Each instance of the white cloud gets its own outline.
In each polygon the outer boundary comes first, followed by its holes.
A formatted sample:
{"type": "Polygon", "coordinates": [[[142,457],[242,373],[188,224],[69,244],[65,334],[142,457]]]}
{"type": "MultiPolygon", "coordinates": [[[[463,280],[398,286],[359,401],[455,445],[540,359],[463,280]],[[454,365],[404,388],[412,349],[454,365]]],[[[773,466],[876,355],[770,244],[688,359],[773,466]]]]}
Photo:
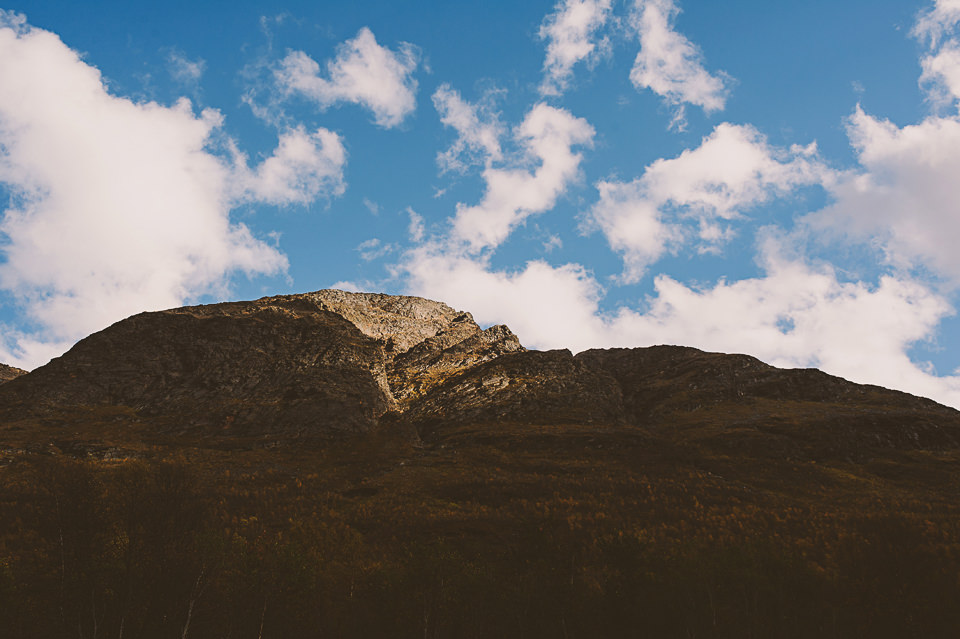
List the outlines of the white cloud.
{"type": "Polygon", "coordinates": [[[406,277],[406,286],[412,294],[443,300],[455,308],[469,309],[480,324],[506,323],[530,346],[548,348],[574,347],[596,330],[595,310],[602,291],[594,280],[580,265],[552,266],[543,261],[532,261],[516,272],[491,270],[487,258],[475,258],[452,253],[431,243],[408,252],[400,266],[406,277]]]}
{"type": "Polygon", "coordinates": [[[928,52],[921,58],[922,74],[918,83],[925,89],[931,102],[938,107],[950,106],[960,98],[960,41],[957,37],[956,27],[960,21],[960,0],[937,0],[929,10],[920,13],[912,34],[928,44],[928,52]]]}
{"type": "Polygon", "coordinates": [[[881,244],[894,265],[904,267],[923,265],[960,284],[960,218],[957,214],[957,204],[960,200],[960,118],[931,117],[919,123],[901,128],[890,122],[871,116],[858,107],[848,121],[848,132],[861,166],[860,171],[846,175],[830,188],[835,202],[823,210],[807,217],[806,221],[813,229],[821,231],[840,231],[864,241],[881,244]]]}
{"type": "Polygon", "coordinates": [[[372,261],[380,258],[394,251],[396,247],[392,244],[384,243],[378,238],[372,238],[359,244],[356,249],[360,254],[361,258],[365,261],[372,261]]]}
{"type": "Polygon", "coordinates": [[[327,62],[326,67],[328,78],[320,77],[320,65],[302,51],[290,52],[275,72],[277,82],[283,91],[300,93],[316,102],[322,110],[343,102],[360,104],[371,110],[378,125],[387,128],[399,125],[415,108],[416,80],[411,76],[418,63],[418,54],[412,45],[403,43],[396,52],[379,45],[371,31],[364,26],[356,37],[341,44],[336,58],[327,62]]]}
{"type": "Polygon", "coordinates": [[[949,105],[960,98],[960,43],[952,42],[942,47],[935,55],[925,56],[921,61],[923,72],[920,79],[920,83],[927,88],[929,97],[937,105],[949,105]]]}
{"type": "Polygon", "coordinates": [[[673,124],[682,129],[684,125],[683,103],[687,103],[702,107],[707,113],[723,109],[728,91],[723,79],[706,71],[703,65],[703,57],[699,49],[684,36],[674,30],[673,22],[680,11],[674,0],[635,0],[634,8],[630,17],[630,24],[639,36],[641,49],[636,58],[630,76],[632,83],[639,89],[649,88],[677,108],[673,124]]]}
{"type": "Polygon", "coordinates": [[[451,171],[462,172],[469,166],[476,164],[484,164],[502,159],[500,139],[504,132],[504,128],[487,100],[477,105],[471,104],[463,100],[459,93],[446,84],[442,84],[434,93],[432,97],[433,103],[444,125],[453,128],[459,136],[448,150],[438,153],[437,162],[443,172],[451,171]]]}
{"type": "Polygon", "coordinates": [[[173,79],[183,85],[196,88],[206,68],[206,61],[199,59],[194,61],[190,60],[180,51],[174,49],[170,51],[167,58],[168,68],[173,79]]]}
{"type": "Polygon", "coordinates": [[[647,167],[643,175],[629,183],[603,181],[597,184],[600,197],[586,218],[585,229],[600,228],[612,248],[623,256],[625,268],[622,278],[626,282],[636,282],[642,277],[647,267],[691,236],[690,223],[695,223],[701,251],[712,251],[733,235],[729,222],[752,208],[799,186],[831,181],[831,173],[817,160],[815,144],[804,147],[795,146],[788,150],[773,148],[754,127],[724,123],[720,125],[694,149],[685,151],[676,158],[658,160],[647,167]]]}
{"type": "Polygon", "coordinates": [[[931,45],[935,46],[943,35],[953,29],[960,21],[960,0],[935,0],[931,8],[921,13],[913,30],[915,36],[922,39],[928,39],[931,45]]]}
{"type": "Polygon", "coordinates": [[[282,135],[276,153],[255,169],[248,168],[243,156],[225,157],[210,150],[222,138],[220,113],[209,109],[197,116],[186,99],[169,108],[155,103],[137,103],[108,93],[98,70],[84,62],[52,33],[28,27],[22,17],[3,13],[0,26],[0,181],[12,196],[0,222],[5,261],[0,266],[0,285],[22,308],[35,333],[6,333],[0,354],[3,361],[31,368],[78,338],[135,312],[177,306],[206,293],[223,294],[233,273],[278,274],[287,270],[287,259],[277,249],[254,237],[245,225],[230,221],[230,207],[254,199],[276,202],[305,201],[328,188],[334,193],[343,187],[337,176],[343,152],[335,135],[322,129],[310,135],[299,128],[282,135]]]}
{"type": "Polygon", "coordinates": [[[285,132],[279,136],[278,145],[273,154],[262,162],[254,172],[246,168],[246,158],[241,154],[237,155],[238,165],[236,176],[243,197],[276,205],[305,204],[322,197],[341,195],[345,189],[343,170],[346,160],[346,152],[339,135],[323,128],[309,134],[302,126],[285,132]]]}
{"type": "Polygon", "coordinates": [[[540,163],[532,171],[528,168],[485,168],[483,175],[486,187],[482,201],[476,206],[457,205],[457,212],[453,224],[453,240],[467,244],[473,252],[500,245],[515,227],[531,215],[549,210],[570,182],[578,176],[582,156],[572,150],[572,146],[592,144],[594,130],[585,119],[575,117],[567,111],[540,103],[534,106],[514,133],[515,140],[525,149],[525,165],[540,163]]]}
{"type": "Polygon", "coordinates": [[[608,39],[596,40],[598,31],[606,24],[610,16],[612,0],[560,0],[555,7],[554,12],[547,16],[540,28],[539,33],[540,38],[547,41],[547,50],[543,68],[545,76],[539,88],[541,95],[559,95],[566,89],[574,67],[579,62],[585,60],[589,62],[595,59],[598,54],[609,47],[608,39]]]}
{"type": "Polygon", "coordinates": [[[493,270],[486,259],[454,255],[429,245],[410,251],[403,266],[411,293],[444,300],[458,308],[469,308],[480,324],[507,323],[527,347],[584,349],[596,347],[684,344],[711,351],[748,353],[781,367],[815,367],[861,383],[871,383],[924,395],[960,407],[960,378],[933,376],[924,364],[913,364],[905,353],[911,345],[930,338],[941,320],[953,312],[947,301],[915,281],[884,277],[874,287],[861,282],[843,283],[829,267],[814,268],[801,261],[782,258],[777,242],[768,241],[762,250],[765,276],[728,283],[722,280],[711,288],[695,289],[661,274],[655,281],[655,294],[646,299],[643,311],[624,307],[609,314],[599,310],[604,291],[590,273],[576,263],[554,266],[536,260],[515,271],[493,270]]]}
{"type": "Polygon", "coordinates": [[[623,310],[608,325],[620,343],[682,343],[710,350],[748,353],[782,367],[814,367],[862,383],[872,383],[931,397],[960,407],[960,378],[938,378],[911,361],[905,352],[913,344],[932,337],[939,322],[953,311],[945,300],[917,282],[884,276],[875,287],[860,282],[843,284],[829,268],[815,269],[799,261],[786,260],[768,250],[765,255],[766,276],[729,283],[722,281],[712,288],[698,291],[662,275],[655,280],[656,294],[645,313],[623,310]]]}
{"type": "Polygon", "coordinates": [[[423,241],[425,232],[424,218],[413,209],[411,207],[407,207],[406,211],[409,217],[408,234],[412,242],[419,243],[423,241]]]}
{"type": "Polygon", "coordinates": [[[552,253],[554,250],[563,248],[563,241],[559,236],[555,235],[549,235],[543,243],[543,250],[547,253],[552,253]]]}

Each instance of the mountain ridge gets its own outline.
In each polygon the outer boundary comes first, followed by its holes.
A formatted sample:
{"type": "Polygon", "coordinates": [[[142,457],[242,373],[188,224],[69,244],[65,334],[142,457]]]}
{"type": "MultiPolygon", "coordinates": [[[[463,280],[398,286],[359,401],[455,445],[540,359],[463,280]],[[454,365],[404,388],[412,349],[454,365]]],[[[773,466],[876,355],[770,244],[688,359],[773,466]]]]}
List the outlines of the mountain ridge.
{"type": "Polygon", "coordinates": [[[642,348],[592,349],[574,355],[568,350],[528,351],[506,325],[481,328],[469,313],[420,297],[323,290],[309,293],[177,308],[134,315],[86,338],[62,356],[28,374],[17,376],[0,386],[0,418],[10,424],[28,417],[44,423],[68,423],[78,411],[114,410],[113,419],[146,425],[161,433],[192,433],[210,437],[252,436],[273,440],[321,439],[372,431],[387,421],[418,437],[436,437],[447,423],[577,423],[681,432],[689,426],[700,433],[780,438],[795,455],[859,455],[861,449],[875,447],[944,449],[960,447],[960,412],[927,399],[875,386],[856,384],[814,369],[778,369],[749,356],[705,352],[689,347],[660,345],[642,348]]]}

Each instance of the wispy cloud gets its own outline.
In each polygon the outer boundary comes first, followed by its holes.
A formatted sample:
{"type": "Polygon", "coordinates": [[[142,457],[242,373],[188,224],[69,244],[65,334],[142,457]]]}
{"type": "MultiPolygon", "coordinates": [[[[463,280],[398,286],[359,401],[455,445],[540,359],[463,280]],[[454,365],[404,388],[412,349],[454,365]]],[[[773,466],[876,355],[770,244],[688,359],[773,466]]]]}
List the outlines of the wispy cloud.
{"type": "Polygon", "coordinates": [[[723,75],[713,75],[704,68],[703,56],[699,49],[683,35],[674,29],[674,21],[680,10],[674,0],[636,0],[628,22],[639,38],[641,47],[630,74],[631,81],[639,89],[649,89],[662,96],[667,103],[675,107],[674,127],[685,128],[684,105],[689,104],[702,107],[707,113],[724,109],[728,89],[723,75]]]}
{"type": "Polygon", "coordinates": [[[206,63],[203,59],[191,60],[182,52],[176,49],[171,49],[167,56],[167,63],[169,72],[172,78],[178,83],[188,88],[193,89],[197,88],[206,68],[206,63]]]}
{"type": "Polygon", "coordinates": [[[444,125],[457,131],[457,138],[447,150],[438,153],[437,162],[443,172],[451,171],[462,172],[468,167],[477,164],[485,164],[502,159],[500,140],[504,132],[504,128],[492,107],[490,97],[478,104],[472,104],[465,101],[458,92],[446,84],[442,84],[434,93],[432,97],[433,103],[444,125]]]}
{"type": "Polygon", "coordinates": [[[603,52],[609,49],[609,38],[598,36],[610,17],[612,0],[560,0],[555,7],[554,12],[546,17],[539,31],[539,37],[547,42],[546,56],[543,67],[544,78],[539,88],[541,95],[561,95],[567,88],[575,65],[582,61],[591,63],[603,52]]]}
{"type": "Polygon", "coordinates": [[[359,244],[356,249],[364,261],[371,261],[376,260],[394,251],[397,248],[392,244],[383,242],[378,238],[372,238],[359,244]]]}
{"type": "Polygon", "coordinates": [[[960,22],[960,0],[939,0],[929,9],[921,13],[912,32],[920,41],[928,45],[928,52],[920,59],[923,72],[919,80],[920,85],[926,90],[930,102],[939,108],[954,106],[960,98],[960,40],[957,27],[960,22]]]}
{"type": "Polygon", "coordinates": [[[921,12],[912,32],[917,37],[928,41],[931,46],[936,46],[941,37],[953,30],[960,21],[960,0],[934,0],[931,7],[921,12]]]}
{"type": "Polygon", "coordinates": [[[960,198],[960,117],[930,117],[919,123],[902,127],[868,114],[859,106],[847,122],[847,129],[861,168],[846,175],[831,188],[834,204],[806,218],[807,224],[820,231],[832,233],[846,241],[858,240],[882,247],[890,264],[900,268],[926,267],[960,286],[960,220],[957,215],[957,203],[960,198]]]}
{"type": "Polygon", "coordinates": [[[409,218],[408,233],[410,240],[415,243],[419,243],[423,241],[425,234],[425,225],[424,218],[409,206],[406,210],[409,218]]]}

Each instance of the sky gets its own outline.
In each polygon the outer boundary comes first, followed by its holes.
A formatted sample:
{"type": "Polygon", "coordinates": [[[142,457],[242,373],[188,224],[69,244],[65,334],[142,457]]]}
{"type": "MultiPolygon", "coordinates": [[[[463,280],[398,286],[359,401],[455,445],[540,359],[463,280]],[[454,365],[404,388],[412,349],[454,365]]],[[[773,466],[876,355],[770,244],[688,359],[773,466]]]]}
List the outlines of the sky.
{"type": "Polygon", "coordinates": [[[443,2],[397,0],[344,2],[71,2],[26,0],[0,11],[0,362],[31,369],[64,352],[79,339],[139,311],[333,288],[425,296],[471,312],[481,325],[505,323],[532,349],[685,345],[712,351],[746,353],[780,367],[815,367],[857,382],[887,386],[960,407],[960,0],[812,0],[796,3],[749,0],[598,0],[443,2]]]}

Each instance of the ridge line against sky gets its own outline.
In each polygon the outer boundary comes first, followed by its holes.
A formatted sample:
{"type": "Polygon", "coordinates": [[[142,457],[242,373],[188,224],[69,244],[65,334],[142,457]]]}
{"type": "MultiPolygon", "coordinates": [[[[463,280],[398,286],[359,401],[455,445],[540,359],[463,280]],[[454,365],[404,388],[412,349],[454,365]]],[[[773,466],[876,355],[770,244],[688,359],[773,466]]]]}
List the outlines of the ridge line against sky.
{"type": "Polygon", "coordinates": [[[205,47],[182,23],[157,21],[141,32],[143,16],[110,14],[114,24],[93,37],[91,25],[108,14],[107,4],[83,14],[66,3],[27,3],[0,14],[0,180],[5,200],[0,226],[1,362],[32,368],[61,353],[79,338],[133,313],[190,303],[338,285],[424,295],[473,312],[481,324],[507,323],[528,347],[573,349],[677,343],[718,351],[749,353],[777,366],[819,368],[852,380],[897,388],[960,407],[960,323],[955,319],[960,271],[960,116],[960,4],[954,1],[864,4],[867,14],[821,6],[756,10],[751,3],[732,3],[724,9],[695,0],[564,0],[520,7],[495,1],[481,13],[438,5],[413,22],[398,3],[358,3],[354,8],[292,2],[286,12],[267,17],[238,5],[234,39],[205,47]],[[878,69],[864,61],[881,51],[897,50],[897,64],[878,69]],[[824,30],[806,50],[803,19],[824,30]],[[804,63],[832,46],[832,58],[804,63]],[[830,24],[851,42],[830,39],[830,24]]]}

